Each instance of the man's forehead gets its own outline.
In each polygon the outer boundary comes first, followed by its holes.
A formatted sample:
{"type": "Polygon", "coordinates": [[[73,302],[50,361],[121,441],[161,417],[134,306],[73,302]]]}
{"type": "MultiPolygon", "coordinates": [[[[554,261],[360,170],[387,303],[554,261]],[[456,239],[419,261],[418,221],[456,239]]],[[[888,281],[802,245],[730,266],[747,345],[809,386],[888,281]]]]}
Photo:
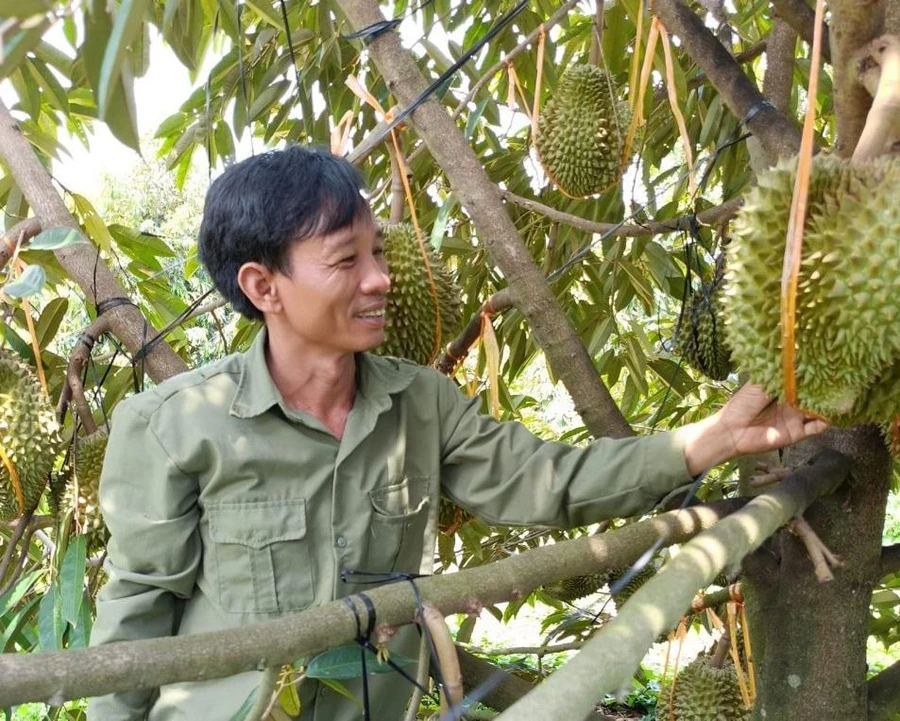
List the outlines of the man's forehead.
{"type": "Polygon", "coordinates": [[[373,235],[377,238],[383,237],[381,229],[375,222],[373,218],[369,217],[360,219],[349,226],[344,227],[322,237],[322,243],[327,248],[338,248],[353,244],[359,236],[368,235],[373,235]]]}

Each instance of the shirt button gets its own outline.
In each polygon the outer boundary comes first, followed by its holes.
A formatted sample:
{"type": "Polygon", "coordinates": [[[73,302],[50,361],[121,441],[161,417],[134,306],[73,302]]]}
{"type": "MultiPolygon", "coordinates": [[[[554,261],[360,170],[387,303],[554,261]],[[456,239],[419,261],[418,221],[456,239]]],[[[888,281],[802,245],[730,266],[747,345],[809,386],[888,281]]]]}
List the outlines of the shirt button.
{"type": "Polygon", "coordinates": [[[341,548],[345,548],[347,545],[347,541],[345,537],[341,536],[339,536],[336,541],[337,546],[341,548]]]}

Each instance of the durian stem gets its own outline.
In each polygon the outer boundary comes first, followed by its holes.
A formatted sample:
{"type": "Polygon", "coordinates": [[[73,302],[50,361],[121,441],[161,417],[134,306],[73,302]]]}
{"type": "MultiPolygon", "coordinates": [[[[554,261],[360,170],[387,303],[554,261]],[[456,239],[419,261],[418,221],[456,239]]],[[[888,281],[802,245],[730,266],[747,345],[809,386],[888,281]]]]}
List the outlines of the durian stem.
{"type": "Polygon", "coordinates": [[[391,167],[391,182],[390,191],[391,195],[390,208],[390,223],[395,225],[403,222],[406,205],[400,165],[397,159],[395,150],[392,143],[388,145],[391,167]]]}
{"type": "Polygon", "coordinates": [[[23,513],[25,509],[24,495],[20,479],[17,470],[2,445],[0,443],[0,459],[7,470],[12,487],[15,495],[20,513],[23,513]]]}
{"type": "Polygon", "coordinates": [[[877,84],[872,105],[867,116],[866,122],[851,161],[860,163],[888,151],[900,135],[900,39],[892,35],[885,35],[868,44],[866,56],[859,63],[863,77],[870,72],[877,75],[877,84]]]}
{"type": "Polygon", "coordinates": [[[604,0],[597,0],[595,15],[592,22],[592,40],[589,58],[589,63],[593,65],[599,65],[600,59],[602,55],[602,39],[604,27],[604,0]]]}
{"type": "Polygon", "coordinates": [[[735,583],[719,591],[711,593],[698,595],[692,602],[690,611],[695,614],[703,611],[709,608],[715,608],[730,601],[734,601],[739,603],[743,603],[743,593],[740,583],[735,583]]]}
{"type": "Polygon", "coordinates": [[[448,376],[453,374],[458,366],[466,357],[471,347],[481,335],[482,325],[482,319],[485,314],[489,316],[500,314],[512,306],[507,290],[503,289],[494,294],[480,307],[471,320],[459,335],[447,345],[443,353],[435,364],[436,369],[448,376]]]}
{"type": "Polygon", "coordinates": [[[77,414],[88,435],[97,432],[97,426],[85,397],[81,376],[84,369],[90,361],[94,345],[101,336],[110,330],[109,318],[105,315],[100,315],[83,330],[78,339],[67,364],[66,377],[66,384],[61,392],[56,411],[58,421],[62,426],[70,403],[74,402],[77,414]]]}

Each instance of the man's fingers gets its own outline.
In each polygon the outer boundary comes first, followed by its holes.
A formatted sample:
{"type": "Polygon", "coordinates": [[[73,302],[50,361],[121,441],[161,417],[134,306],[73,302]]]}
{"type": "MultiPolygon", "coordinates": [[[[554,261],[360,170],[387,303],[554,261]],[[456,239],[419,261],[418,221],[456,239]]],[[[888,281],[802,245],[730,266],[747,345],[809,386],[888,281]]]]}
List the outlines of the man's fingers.
{"type": "Polygon", "coordinates": [[[804,420],[804,434],[807,436],[815,435],[824,431],[829,428],[829,424],[821,419],[812,418],[804,420]]]}

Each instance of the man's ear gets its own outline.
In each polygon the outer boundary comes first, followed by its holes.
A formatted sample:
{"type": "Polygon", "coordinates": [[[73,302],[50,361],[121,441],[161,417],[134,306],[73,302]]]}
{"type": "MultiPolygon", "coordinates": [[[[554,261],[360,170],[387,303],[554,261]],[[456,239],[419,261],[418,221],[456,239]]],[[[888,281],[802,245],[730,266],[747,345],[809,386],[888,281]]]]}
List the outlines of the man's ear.
{"type": "Polygon", "coordinates": [[[238,285],[249,300],[262,314],[270,314],[279,312],[282,307],[274,280],[275,273],[262,264],[255,262],[247,262],[240,267],[237,276],[238,285]]]}

